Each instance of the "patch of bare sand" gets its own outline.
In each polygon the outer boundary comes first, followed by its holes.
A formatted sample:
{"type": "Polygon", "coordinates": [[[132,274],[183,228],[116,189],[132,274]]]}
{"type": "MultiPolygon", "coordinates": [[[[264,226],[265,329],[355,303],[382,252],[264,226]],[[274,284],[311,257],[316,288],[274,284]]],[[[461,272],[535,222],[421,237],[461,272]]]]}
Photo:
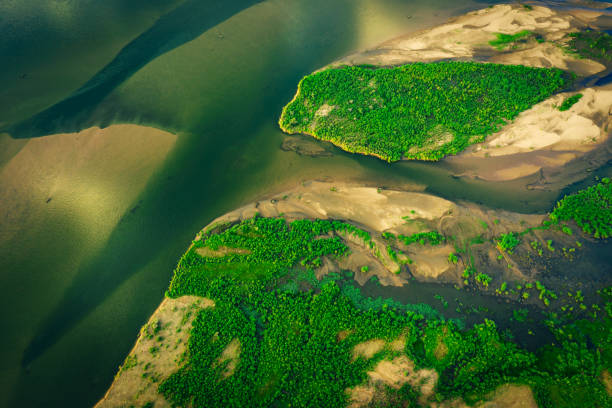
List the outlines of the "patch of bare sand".
{"type": "Polygon", "coordinates": [[[608,370],[603,370],[601,377],[601,379],[605,387],[608,394],[608,395],[612,397],[612,376],[608,370]]]}
{"type": "Polygon", "coordinates": [[[250,218],[257,213],[266,217],[275,217],[282,213],[287,220],[303,218],[338,219],[350,220],[369,229],[383,231],[403,224],[405,221],[402,217],[409,215],[415,218],[430,219],[438,218],[456,206],[452,202],[432,195],[422,193],[388,190],[379,190],[369,187],[362,187],[340,183],[335,185],[323,182],[313,181],[288,192],[285,199],[264,200],[251,204],[229,213],[213,221],[215,223],[250,218]]]}
{"type": "MultiPolygon", "coordinates": [[[[383,286],[401,286],[408,282],[408,276],[404,273],[397,274],[396,272],[400,266],[389,258],[389,256],[384,250],[384,244],[373,249],[368,246],[355,243],[348,240],[344,243],[349,247],[349,251],[348,255],[337,260],[337,267],[333,270],[350,270],[355,271],[354,279],[362,286],[375,275],[378,279],[383,286]],[[367,266],[367,271],[362,271],[363,266],[367,266]]],[[[317,273],[317,278],[324,274],[317,273]]]]}
{"type": "Polygon", "coordinates": [[[477,404],[477,407],[482,408],[537,408],[538,406],[535,400],[532,392],[529,386],[523,385],[506,384],[500,387],[489,396],[490,400],[481,402],[477,404]]]}
{"type": "Polygon", "coordinates": [[[425,403],[433,394],[438,377],[436,370],[426,369],[416,370],[413,362],[407,356],[403,355],[389,360],[382,360],[375,366],[373,370],[368,372],[368,383],[357,386],[347,390],[350,400],[350,407],[355,408],[368,406],[374,399],[378,398],[377,394],[384,394],[381,386],[386,385],[390,387],[398,389],[405,384],[408,384],[420,392],[420,402],[425,403]]]}
{"type": "Polygon", "coordinates": [[[360,358],[369,359],[379,352],[383,350],[386,343],[383,339],[373,339],[357,344],[353,349],[353,360],[360,358]]]}
{"type": "MultiPolygon", "coordinates": [[[[153,402],[155,407],[171,407],[170,403],[161,395],[157,391],[158,385],[180,366],[181,358],[185,351],[193,320],[200,309],[215,306],[214,301],[204,298],[193,296],[185,296],[174,299],[166,297],[142,329],[135,346],[129,354],[116,376],[113,383],[102,400],[97,403],[96,408],[104,408],[132,406],[141,406],[149,402],[153,402]]],[[[234,358],[233,349],[228,351],[228,359],[234,358]]]]}
{"type": "Polygon", "coordinates": [[[315,113],[315,117],[324,117],[328,115],[335,107],[335,106],[324,103],[317,109],[315,113]]]}
{"type": "Polygon", "coordinates": [[[576,93],[562,93],[538,104],[521,114],[501,131],[489,137],[487,141],[476,148],[472,154],[482,157],[486,154],[493,157],[531,151],[537,149],[548,148],[561,151],[574,150],[587,150],[608,137],[611,131],[612,119],[610,112],[612,105],[612,84],[602,87],[589,88],[579,91],[584,96],[567,111],[560,111],[557,107],[561,105],[564,100],[576,93]]]}
{"type": "Polygon", "coordinates": [[[424,246],[416,244],[417,245],[411,245],[408,253],[413,262],[411,269],[413,275],[422,279],[423,280],[436,280],[444,273],[451,269],[451,265],[448,261],[448,257],[450,253],[454,252],[454,248],[452,245],[424,246]]]}
{"type": "Polygon", "coordinates": [[[223,370],[221,374],[223,379],[227,378],[233,374],[239,362],[240,355],[241,351],[241,344],[239,339],[235,338],[227,345],[215,362],[214,366],[219,366],[223,364],[227,364],[223,370]]]}
{"type": "Polygon", "coordinates": [[[337,337],[337,341],[339,342],[345,340],[349,335],[353,333],[353,330],[342,330],[338,332],[337,337]]]}
{"type": "MultiPolygon", "coordinates": [[[[538,407],[530,387],[526,385],[504,384],[487,396],[486,400],[478,402],[472,406],[476,408],[536,408],[538,407]]],[[[461,398],[451,400],[438,403],[431,403],[430,408],[466,408],[470,407],[461,398]]]]}
{"type": "Polygon", "coordinates": [[[241,248],[232,248],[224,246],[220,246],[217,250],[207,247],[200,247],[195,250],[197,254],[203,257],[223,257],[229,254],[247,255],[251,253],[249,250],[241,248]]]}
{"type": "Polygon", "coordinates": [[[605,70],[605,66],[599,62],[587,59],[578,59],[568,54],[558,45],[548,42],[543,43],[538,43],[532,47],[525,49],[493,56],[487,61],[493,63],[519,65],[546,68],[554,67],[573,72],[581,76],[588,76],[596,74],[605,70]]]}
{"type": "Polygon", "coordinates": [[[406,335],[401,335],[401,336],[389,343],[389,348],[390,350],[395,352],[399,352],[403,351],[406,345],[406,335]]]}

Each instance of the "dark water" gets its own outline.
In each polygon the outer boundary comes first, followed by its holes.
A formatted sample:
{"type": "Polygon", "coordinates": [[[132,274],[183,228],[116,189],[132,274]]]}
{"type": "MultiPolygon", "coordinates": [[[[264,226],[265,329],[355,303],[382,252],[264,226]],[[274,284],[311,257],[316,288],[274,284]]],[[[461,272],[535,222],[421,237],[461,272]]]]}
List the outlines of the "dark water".
{"type": "MultiPolygon", "coordinates": [[[[0,284],[5,289],[0,305],[4,334],[0,343],[0,407],[76,407],[92,405],[103,395],[142,325],[161,300],[175,263],[197,231],[216,217],[240,205],[308,179],[319,178],[357,181],[379,186],[416,188],[420,185],[439,195],[520,211],[546,211],[559,192],[522,191],[518,196],[512,184],[471,181],[452,178],[444,164],[404,163],[389,165],[373,158],[350,155],[333,148],[333,158],[310,158],[279,150],[283,137],[275,125],[281,108],[293,96],[297,82],[304,75],[347,54],[404,33],[440,23],[450,16],[494,2],[443,0],[313,0],[223,1],[201,0],[154,1],[62,2],[0,0],[0,54],[11,63],[0,71],[0,129],[19,139],[118,123],[135,123],[162,128],[178,134],[178,143],[130,208],[102,242],[83,238],[85,231],[97,231],[107,220],[92,217],[91,221],[76,222],[71,209],[45,214],[44,223],[34,218],[28,224],[13,226],[20,234],[0,246],[0,284]]],[[[119,179],[112,181],[120,186],[127,181],[119,179]]]]}

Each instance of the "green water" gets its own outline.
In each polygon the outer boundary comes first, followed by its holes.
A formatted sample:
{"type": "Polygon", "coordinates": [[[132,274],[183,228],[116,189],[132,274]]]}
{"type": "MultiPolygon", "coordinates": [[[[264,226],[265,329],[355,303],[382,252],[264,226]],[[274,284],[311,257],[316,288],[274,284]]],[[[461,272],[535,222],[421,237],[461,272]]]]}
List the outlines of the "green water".
{"type": "MultiPolygon", "coordinates": [[[[347,54],[401,34],[440,23],[452,15],[483,6],[483,2],[448,0],[329,0],[209,1],[203,0],[149,1],[0,1],[0,54],[10,59],[0,71],[0,129],[19,139],[119,123],[135,123],[166,129],[178,135],[176,147],[108,237],[94,234],[108,222],[101,216],[78,220],[70,210],[47,211],[44,202],[34,203],[45,216],[26,224],[14,225],[15,237],[3,243],[0,252],[0,285],[5,289],[0,305],[3,334],[0,341],[0,406],[39,407],[78,407],[92,405],[105,393],[117,368],[135,341],[139,329],[162,299],[174,265],[196,232],[216,217],[243,204],[313,178],[356,181],[379,186],[425,189],[449,198],[469,200],[516,211],[546,211],[559,192],[518,191],[512,183],[489,183],[452,178],[446,164],[400,163],[390,165],[373,158],[350,155],[333,148],[333,157],[307,158],[278,149],[284,137],[276,125],[281,108],[293,96],[297,82],[304,75],[347,54]]],[[[22,148],[20,142],[0,139],[7,157],[1,156],[0,167],[22,148]]],[[[127,183],[128,176],[112,181],[118,185],[127,183]]],[[[111,195],[105,199],[121,201],[123,197],[111,195]]]]}

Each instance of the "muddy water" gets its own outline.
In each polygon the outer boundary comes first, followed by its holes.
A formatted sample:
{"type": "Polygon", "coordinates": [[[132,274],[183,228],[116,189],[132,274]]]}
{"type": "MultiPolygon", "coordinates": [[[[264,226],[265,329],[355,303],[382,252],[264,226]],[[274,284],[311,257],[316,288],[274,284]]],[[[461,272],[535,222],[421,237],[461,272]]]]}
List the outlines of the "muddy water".
{"type": "MultiPolygon", "coordinates": [[[[1,52],[13,58],[10,69],[1,68],[1,105],[0,129],[17,138],[37,137],[116,123],[133,123],[166,129],[179,137],[164,162],[148,172],[147,184],[132,188],[130,172],[105,177],[106,169],[121,169],[120,162],[137,169],[145,161],[144,148],[123,146],[100,154],[96,177],[83,176],[78,170],[47,172],[54,158],[23,161],[28,174],[54,174],[43,185],[62,186],[50,194],[35,194],[40,183],[31,185],[32,194],[16,196],[8,190],[10,208],[27,208],[29,216],[17,223],[4,220],[12,236],[0,242],[0,285],[5,288],[0,307],[5,334],[0,339],[0,406],[89,406],[102,396],[135,339],[141,325],[160,302],[176,262],[195,232],[214,218],[242,204],[312,178],[351,180],[379,186],[424,189],[452,199],[465,199],[517,211],[545,211],[559,192],[526,191],[513,184],[468,181],[451,177],[444,164],[402,163],[390,165],[372,158],[349,155],[331,147],[332,157],[309,157],[279,150],[283,137],[276,124],[281,107],[292,97],[300,77],[345,55],[400,34],[438,24],[450,16],[485,5],[472,1],[442,0],[414,1],[392,0],[285,0],[220,2],[199,0],[136,2],[109,1],[103,14],[88,1],[56,2],[53,14],[40,7],[44,2],[32,0],[22,2],[0,2],[4,23],[1,52]],[[29,26],[28,36],[15,35],[29,26]],[[50,22],[40,16],[55,16],[50,22]]],[[[5,171],[10,162],[28,151],[28,142],[0,137],[0,171],[5,171]]]]}

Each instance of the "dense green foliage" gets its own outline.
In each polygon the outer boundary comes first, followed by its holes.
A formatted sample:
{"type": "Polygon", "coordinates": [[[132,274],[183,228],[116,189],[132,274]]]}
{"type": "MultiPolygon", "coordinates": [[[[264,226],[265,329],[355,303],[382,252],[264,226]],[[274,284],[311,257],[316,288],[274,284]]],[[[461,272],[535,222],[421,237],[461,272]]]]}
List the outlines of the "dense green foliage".
{"type": "Polygon", "coordinates": [[[607,238],[612,236],[612,185],[609,178],[604,178],[597,184],[567,196],[560,200],[550,215],[551,220],[554,222],[573,220],[585,233],[593,235],[596,238],[607,238]]]}
{"type": "Polygon", "coordinates": [[[373,337],[391,340],[421,319],[422,315],[406,310],[377,308],[373,299],[360,308],[350,299],[355,297],[354,288],[343,294],[333,280],[323,285],[320,293],[281,290],[277,283],[298,265],[315,266],[322,255],[341,256],[347,249],[338,236],[328,236],[336,232],[342,234],[351,233],[368,239],[368,234],[348,224],[336,221],[302,220],[288,224],[283,220],[256,217],[230,227],[221,233],[203,236],[179,262],[169,292],[171,296],[193,294],[215,299],[216,308],[203,311],[195,320],[189,344],[189,363],[162,384],[159,390],[178,406],[190,403],[197,407],[268,406],[274,403],[283,406],[341,406],[346,402],[345,388],[365,381],[365,370],[376,361],[352,360],[351,348],[357,343],[373,337]],[[224,349],[235,338],[241,340],[240,362],[234,374],[222,381],[224,366],[213,364],[224,349]],[[225,250],[225,256],[199,256],[197,248],[208,248],[214,251],[225,250]],[[352,333],[343,341],[338,341],[338,332],[346,329],[352,333]]]}
{"type": "Polygon", "coordinates": [[[499,248],[512,254],[512,250],[520,243],[519,237],[514,232],[510,232],[506,234],[501,234],[497,241],[499,248]]]}
{"type": "Polygon", "coordinates": [[[437,231],[430,231],[428,232],[422,232],[413,234],[409,236],[402,235],[398,235],[398,239],[406,245],[410,245],[417,242],[422,245],[428,243],[431,245],[439,245],[445,241],[445,237],[437,231]]]}
{"type": "Polygon", "coordinates": [[[562,111],[566,111],[568,110],[583,97],[583,95],[579,93],[574,95],[573,95],[565,99],[563,103],[559,106],[559,110],[562,111]]]}
{"type": "MultiPolygon", "coordinates": [[[[462,397],[469,401],[476,400],[502,383],[529,383],[542,407],[607,406],[605,388],[597,379],[603,368],[610,368],[610,316],[612,309],[609,303],[598,321],[581,321],[557,327],[551,322],[557,342],[535,354],[522,349],[488,320],[467,330],[452,321],[445,321],[431,308],[363,297],[357,287],[336,283],[340,274],[333,273],[318,281],[313,271],[325,256],[341,257],[348,251],[341,238],[348,233],[370,242],[369,234],[349,224],[337,221],[303,220],[288,223],[283,220],[256,217],[205,235],[194,244],[179,262],[168,295],[174,297],[185,295],[204,296],[215,300],[215,307],[201,310],[194,321],[185,361],[176,372],[160,385],[159,389],[173,405],[200,407],[288,406],[297,407],[341,407],[349,403],[346,389],[367,382],[367,373],[379,360],[399,354],[387,347],[370,358],[353,357],[353,346],[370,339],[394,340],[403,335],[406,353],[418,366],[435,368],[440,376],[435,390],[439,398],[462,397]],[[226,347],[237,339],[241,344],[234,372],[227,373],[229,362],[220,359],[226,347]]],[[[384,389],[375,406],[417,406],[418,390],[405,384],[401,389],[384,389]]]]}
{"type": "Polygon", "coordinates": [[[533,36],[532,32],[528,30],[523,30],[515,34],[509,35],[511,34],[496,33],[496,39],[489,42],[489,44],[499,50],[503,50],[505,48],[509,46],[514,45],[518,42],[526,42],[529,38],[533,36]]]}
{"type": "Polygon", "coordinates": [[[499,130],[504,123],[569,84],[571,77],[561,70],[469,62],[443,62],[439,63],[416,63],[394,68],[379,68],[360,66],[347,66],[329,69],[306,76],[300,83],[296,97],[284,108],[279,122],[282,129],[290,133],[302,132],[333,143],[348,151],[376,156],[388,161],[403,159],[439,160],[446,155],[457,153],[474,143],[482,142],[487,135],[499,130]]]}
{"type": "Polygon", "coordinates": [[[570,38],[568,44],[569,50],[585,58],[589,58],[608,61],[612,60],[612,37],[609,33],[591,30],[587,30],[589,31],[577,32],[569,34],[570,38]]]}

